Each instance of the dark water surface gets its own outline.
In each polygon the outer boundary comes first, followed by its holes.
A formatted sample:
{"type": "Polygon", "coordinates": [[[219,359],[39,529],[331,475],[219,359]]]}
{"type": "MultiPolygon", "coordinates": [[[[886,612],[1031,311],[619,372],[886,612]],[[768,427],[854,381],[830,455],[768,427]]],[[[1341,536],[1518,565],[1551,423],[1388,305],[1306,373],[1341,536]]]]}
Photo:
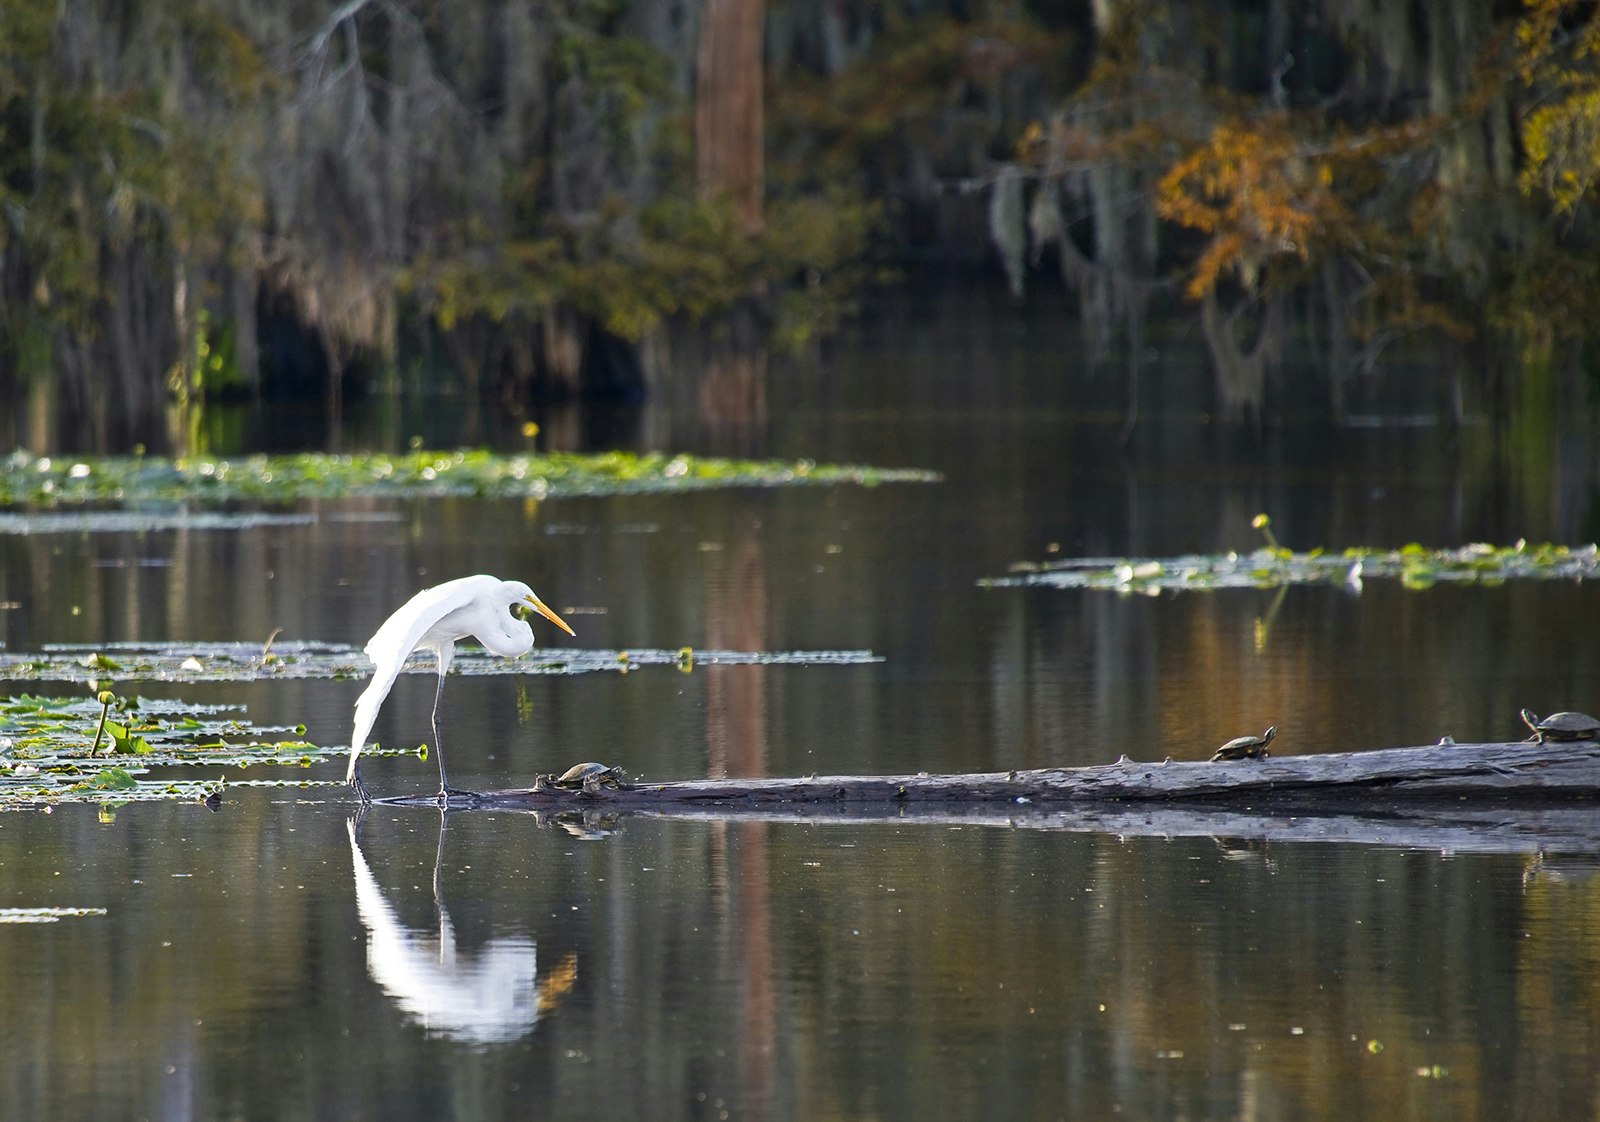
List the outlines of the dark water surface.
{"type": "MultiPolygon", "coordinates": [[[[221,808],[131,804],[103,823],[92,808],[0,815],[0,908],[105,908],[48,924],[0,924],[0,1118],[1593,1118],[1600,1099],[1600,882],[1593,856],[1051,829],[954,821],[875,823],[630,818],[580,829],[519,815],[377,807],[356,827],[339,791],[234,788],[221,808]]],[[[769,421],[739,426],[665,408],[622,419],[547,418],[546,436],[573,444],[602,427],[636,445],[937,468],[943,484],[548,501],[307,504],[315,523],[248,530],[0,537],[0,639],[11,652],[62,642],[306,639],[359,643],[417,587],[478,570],[526,580],[575,626],[576,641],[543,628],[540,643],[598,648],[871,649],[884,661],[852,666],[647,667],[625,675],[454,677],[446,690],[445,733],[454,782],[508,786],[588,758],[649,778],[1005,768],[1205,755],[1224,739],[1276,723],[1286,754],[1520,735],[1517,709],[1600,708],[1600,611],[1587,585],[1255,591],[1150,598],[976,585],[1017,560],[1255,548],[1257,511],[1294,547],[1594,538],[1595,447],[1584,431],[1513,453],[1483,428],[1269,431],[1263,444],[1217,432],[1157,396],[1129,453],[1115,450],[1119,418],[1056,324],[993,329],[949,300],[862,326],[822,364],[775,375],[769,421]]],[[[306,723],[318,743],[343,742],[359,680],[178,687],[128,684],[129,691],[246,703],[255,722],[306,723]]],[[[401,679],[374,732],[386,744],[429,740],[430,675],[401,679]]],[[[382,758],[366,774],[380,794],[428,789],[433,764],[382,758]]],[[[412,419],[430,443],[450,443],[442,409],[412,419]]]]}

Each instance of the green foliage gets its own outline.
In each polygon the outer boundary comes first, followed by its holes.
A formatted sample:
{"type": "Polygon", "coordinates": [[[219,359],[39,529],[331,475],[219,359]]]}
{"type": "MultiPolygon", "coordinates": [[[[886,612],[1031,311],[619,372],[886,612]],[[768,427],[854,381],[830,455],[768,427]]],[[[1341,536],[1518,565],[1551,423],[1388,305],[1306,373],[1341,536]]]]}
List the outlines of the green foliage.
{"type": "Polygon", "coordinates": [[[672,196],[643,209],[630,236],[588,261],[571,261],[560,271],[562,298],[621,337],[638,340],[675,315],[698,321],[730,310],[741,299],[760,292],[776,293],[779,337],[791,345],[830,325],[849,305],[867,275],[860,255],[878,214],[875,206],[847,196],[774,201],[762,230],[753,234],[743,231],[726,201],[672,196]]]}
{"type": "Polygon", "coordinates": [[[25,93],[32,65],[50,50],[52,34],[59,7],[55,0],[0,0],[0,99],[25,93]]]}
{"type": "Polygon", "coordinates": [[[835,184],[815,185],[806,193],[772,195],[761,230],[745,230],[727,199],[702,197],[692,183],[690,116],[673,89],[669,62],[638,39],[572,30],[557,44],[557,75],[573,82],[604,120],[607,142],[618,156],[630,150],[643,116],[652,116],[651,146],[657,190],[638,200],[615,194],[597,200],[577,219],[562,219],[543,204],[546,188],[543,163],[513,171],[505,177],[505,204],[515,226],[508,234],[467,221],[456,226],[437,247],[409,262],[397,275],[397,287],[448,333],[475,316],[496,324],[534,322],[556,307],[571,308],[625,339],[638,341],[675,317],[695,321],[718,317],[753,295],[769,298],[780,342],[798,344],[837,322],[870,276],[862,258],[880,211],[860,193],[835,184]]]}
{"type": "Polygon", "coordinates": [[[201,308],[196,315],[192,343],[192,352],[183,366],[173,372],[171,382],[175,395],[180,402],[196,399],[213,399],[241,392],[247,383],[246,371],[239,369],[237,351],[237,325],[231,320],[220,320],[212,316],[209,309],[201,308]]]}
{"type": "Polygon", "coordinates": [[[598,102],[610,110],[608,115],[618,140],[635,120],[650,107],[670,98],[672,94],[672,65],[668,59],[639,38],[623,34],[597,34],[590,30],[573,28],[559,40],[555,53],[557,81],[580,80],[598,102]]]}
{"type": "Polygon", "coordinates": [[[579,2],[562,26],[551,55],[561,99],[575,99],[585,107],[599,135],[582,128],[568,139],[571,163],[605,164],[606,194],[582,202],[578,213],[558,213],[552,204],[551,156],[542,152],[504,174],[503,198],[510,229],[469,220],[455,224],[398,272],[398,288],[448,333],[474,317],[518,329],[557,308],[572,309],[629,341],[642,339],[670,319],[713,320],[752,296],[766,301],[781,340],[798,344],[846,312],[868,274],[860,261],[877,218],[877,206],[829,181],[796,194],[782,188],[769,194],[765,222],[754,232],[738,220],[728,200],[703,196],[694,182],[692,109],[682,94],[683,66],[638,38],[616,32],[623,9],[616,5],[579,2]]]}
{"type": "Polygon", "coordinates": [[[27,298],[0,305],[0,371],[58,378],[62,340],[113,347],[124,337],[105,330],[120,308],[157,320],[151,338],[179,337],[175,353],[154,355],[138,393],[146,400],[172,394],[182,405],[250,383],[212,284],[232,272],[262,279],[339,344],[384,345],[397,295],[449,335],[480,321],[523,332],[552,309],[573,309],[628,339],[639,340],[670,318],[714,318],[753,296],[767,302],[782,339],[797,343],[832,325],[869,274],[858,262],[876,218],[874,206],[828,182],[774,192],[765,231],[741,230],[724,201],[696,197],[686,63],[625,32],[630,6],[610,0],[573,0],[527,17],[540,34],[522,84],[522,119],[537,136],[498,137],[493,110],[477,103],[483,60],[429,30],[442,13],[419,13],[416,28],[396,26],[382,6],[298,9],[287,21],[200,0],[156,0],[123,24],[108,9],[67,9],[42,0],[0,0],[0,258],[27,298]],[[376,198],[373,175],[392,185],[394,160],[416,164],[394,198],[325,218],[291,185],[328,175],[351,197],[376,198]],[[431,166],[426,145],[441,126],[469,137],[457,150],[485,155],[485,167],[431,166]],[[381,249],[362,242],[374,229],[346,229],[350,211],[405,234],[381,249]],[[557,198],[551,173],[559,166],[570,174],[563,191],[594,189],[592,198],[557,198]],[[484,177],[501,182],[501,207],[476,207],[484,177]],[[393,93],[410,94],[411,117],[396,122],[384,109],[393,93]],[[337,154],[327,149],[329,128],[349,133],[337,154]],[[130,272],[149,293],[129,294],[130,272]],[[289,30],[295,51],[273,41],[289,30]]]}
{"type": "Polygon", "coordinates": [[[1600,259],[1592,253],[1568,253],[1549,247],[1502,255],[1498,260],[1502,268],[1488,306],[1490,323],[1524,342],[1526,357],[1548,356],[1558,343],[1582,342],[1594,331],[1594,309],[1600,306],[1600,259]]]}
{"type": "Polygon", "coordinates": [[[1018,134],[1027,122],[1005,120],[1003,88],[1007,76],[1024,71],[1037,72],[1048,81],[1070,73],[1067,36],[1051,34],[1014,13],[992,19],[958,20],[942,14],[907,19],[889,7],[883,14],[891,23],[881,43],[831,79],[795,74],[773,91],[775,175],[780,190],[819,191],[831,185],[859,183],[864,170],[887,169],[884,162],[906,160],[916,150],[946,175],[975,175],[985,169],[972,165],[972,154],[998,146],[997,125],[1018,134]]]}
{"type": "Polygon", "coordinates": [[[86,339],[98,330],[107,304],[125,296],[107,273],[107,262],[138,247],[150,269],[171,271],[177,261],[218,259],[229,224],[254,212],[253,192],[237,170],[239,145],[250,130],[218,131],[203,116],[191,113],[175,88],[187,78],[226,101],[244,102],[257,89],[264,66],[245,34],[221,15],[186,2],[146,4],[123,46],[127,53],[174,51],[190,65],[178,73],[148,74],[134,58],[71,61],[75,35],[87,33],[71,21],[95,18],[32,0],[5,0],[0,7],[0,257],[28,281],[28,300],[0,309],[0,347],[24,373],[49,370],[51,338],[61,333],[86,339]]]}
{"type": "Polygon", "coordinates": [[[1600,17],[1593,5],[1572,0],[1525,0],[1526,12],[1516,25],[1517,66],[1523,81],[1531,88],[1537,101],[1522,119],[1521,136],[1526,158],[1519,180],[1524,192],[1546,195],[1558,214],[1572,214],[1592,191],[1600,177],[1600,40],[1600,17]]]}

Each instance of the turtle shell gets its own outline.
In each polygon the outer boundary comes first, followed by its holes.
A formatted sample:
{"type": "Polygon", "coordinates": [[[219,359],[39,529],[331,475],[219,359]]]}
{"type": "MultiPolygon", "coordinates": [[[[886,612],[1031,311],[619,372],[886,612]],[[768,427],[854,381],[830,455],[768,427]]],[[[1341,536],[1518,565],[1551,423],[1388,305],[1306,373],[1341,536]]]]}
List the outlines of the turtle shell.
{"type": "Polygon", "coordinates": [[[589,778],[599,779],[603,777],[615,775],[617,769],[594,761],[589,761],[574,765],[558,777],[558,782],[567,783],[580,783],[589,778]]]}
{"type": "Polygon", "coordinates": [[[1271,726],[1260,736],[1242,736],[1229,741],[1216,750],[1211,758],[1211,762],[1251,758],[1265,758],[1269,756],[1268,746],[1276,734],[1276,726],[1271,726]]]}
{"type": "Polygon", "coordinates": [[[1569,711],[1563,711],[1551,714],[1541,719],[1528,722],[1535,732],[1554,740],[1569,740],[1592,739],[1600,735],[1600,720],[1585,713],[1569,711]]]}

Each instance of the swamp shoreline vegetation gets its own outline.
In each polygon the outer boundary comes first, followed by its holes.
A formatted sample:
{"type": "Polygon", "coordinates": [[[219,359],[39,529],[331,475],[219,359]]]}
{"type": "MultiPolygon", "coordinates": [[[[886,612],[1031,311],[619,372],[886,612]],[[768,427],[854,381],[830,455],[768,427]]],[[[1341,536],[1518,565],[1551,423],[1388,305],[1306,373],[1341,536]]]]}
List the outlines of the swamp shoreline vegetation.
{"type": "Polygon", "coordinates": [[[1076,310],[1087,335],[1081,367],[1122,378],[1129,433],[1152,379],[1210,377],[1216,417],[1260,425],[1298,384],[1337,422],[1398,384],[1447,420],[1543,413],[1557,397],[1584,393],[1600,284],[1593,233],[1600,13],[1574,0],[1473,7],[1433,0],[1397,10],[1348,0],[1169,3],[912,5],[572,3],[535,11],[498,0],[450,6],[395,0],[245,10],[204,0],[146,0],[124,14],[29,0],[4,0],[0,31],[0,442],[34,447],[194,449],[193,411],[225,396],[304,395],[321,398],[333,434],[347,393],[445,391],[519,411],[537,398],[664,393],[761,408],[768,346],[803,346],[828,333],[874,283],[950,265],[1001,272],[1017,294],[1059,273],[1062,317],[1076,310]],[[1145,354],[1158,317],[1196,330],[1210,369],[1158,370],[1145,354]]]}

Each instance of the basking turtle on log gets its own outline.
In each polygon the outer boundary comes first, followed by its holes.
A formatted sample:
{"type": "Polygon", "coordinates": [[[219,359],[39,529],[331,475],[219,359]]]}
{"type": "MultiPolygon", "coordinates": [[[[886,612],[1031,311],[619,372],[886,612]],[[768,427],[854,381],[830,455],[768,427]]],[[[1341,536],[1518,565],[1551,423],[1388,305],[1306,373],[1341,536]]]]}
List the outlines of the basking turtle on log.
{"type": "Polygon", "coordinates": [[[533,791],[544,792],[556,790],[581,791],[590,795],[599,794],[603,788],[620,789],[624,786],[624,777],[621,769],[592,761],[588,761],[573,766],[559,776],[541,775],[537,777],[533,791]]]}
{"type": "Polygon", "coordinates": [[[1530,709],[1522,708],[1521,717],[1535,734],[1529,739],[1542,744],[1547,740],[1565,742],[1600,739],[1600,720],[1583,713],[1567,711],[1558,712],[1541,719],[1530,709]]]}
{"type": "Polygon", "coordinates": [[[1261,736],[1248,735],[1236,738],[1229,741],[1216,750],[1208,762],[1213,762],[1246,759],[1265,759],[1269,757],[1268,747],[1275,736],[1277,731],[1275,726],[1269,726],[1261,736]]]}

